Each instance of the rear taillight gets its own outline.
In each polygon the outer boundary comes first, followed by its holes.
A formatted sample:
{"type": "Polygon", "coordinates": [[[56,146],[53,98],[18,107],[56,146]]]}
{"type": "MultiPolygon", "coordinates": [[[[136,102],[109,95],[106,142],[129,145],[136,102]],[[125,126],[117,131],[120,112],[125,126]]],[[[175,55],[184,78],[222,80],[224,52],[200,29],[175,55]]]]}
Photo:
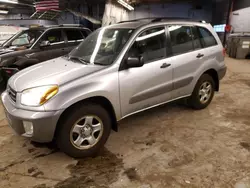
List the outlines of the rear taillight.
{"type": "Polygon", "coordinates": [[[226,55],[226,50],[227,49],[223,48],[223,53],[222,51],[224,58],[226,55]]]}
{"type": "Polygon", "coordinates": [[[12,74],[12,71],[10,70],[5,70],[6,73],[11,74],[12,74]]]}

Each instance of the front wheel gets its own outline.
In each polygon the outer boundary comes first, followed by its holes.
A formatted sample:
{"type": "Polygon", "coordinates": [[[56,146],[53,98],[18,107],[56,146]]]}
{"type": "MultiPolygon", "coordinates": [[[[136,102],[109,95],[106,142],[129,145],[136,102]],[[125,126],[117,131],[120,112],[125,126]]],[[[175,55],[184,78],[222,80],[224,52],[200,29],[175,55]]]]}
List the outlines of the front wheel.
{"type": "Polygon", "coordinates": [[[106,142],[109,136],[111,128],[111,120],[109,115],[107,111],[100,105],[87,103],[82,106],[78,106],[72,109],[71,108],[71,113],[67,114],[65,118],[61,121],[62,123],[58,128],[58,132],[56,140],[60,149],[68,155],[72,157],[78,158],[83,157],[91,157],[96,155],[106,142]]]}
{"type": "Polygon", "coordinates": [[[188,100],[188,104],[193,108],[198,110],[206,108],[211,102],[213,98],[215,89],[215,83],[213,79],[210,75],[206,74],[203,74],[198,81],[193,92],[191,96],[188,100]]]}

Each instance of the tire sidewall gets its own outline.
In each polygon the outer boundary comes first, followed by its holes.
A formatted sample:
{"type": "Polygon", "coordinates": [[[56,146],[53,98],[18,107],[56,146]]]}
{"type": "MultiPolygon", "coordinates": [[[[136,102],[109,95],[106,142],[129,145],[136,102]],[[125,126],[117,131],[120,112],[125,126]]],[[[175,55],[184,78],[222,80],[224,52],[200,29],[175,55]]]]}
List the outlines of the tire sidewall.
{"type": "Polygon", "coordinates": [[[57,141],[59,148],[64,152],[70,156],[77,158],[80,157],[86,157],[95,156],[105,144],[109,136],[111,128],[111,121],[110,117],[108,113],[104,108],[99,105],[93,104],[84,104],[84,105],[76,107],[71,110],[71,113],[68,114],[68,119],[67,117],[63,120],[58,132],[57,141]],[[87,115],[92,115],[96,116],[101,119],[101,120],[103,124],[103,133],[99,141],[92,147],[88,149],[79,149],[74,146],[71,142],[70,138],[71,130],[74,125],[77,121],[78,120],[87,115]]]}
{"type": "Polygon", "coordinates": [[[193,92],[191,97],[191,101],[190,101],[193,108],[198,109],[203,109],[207,107],[211,102],[214,96],[215,88],[215,83],[213,79],[210,75],[207,74],[203,74],[198,81],[193,92]],[[201,85],[205,82],[209,82],[211,85],[212,86],[211,91],[211,95],[209,100],[206,103],[202,103],[200,102],[199,93],[201,85]]]}

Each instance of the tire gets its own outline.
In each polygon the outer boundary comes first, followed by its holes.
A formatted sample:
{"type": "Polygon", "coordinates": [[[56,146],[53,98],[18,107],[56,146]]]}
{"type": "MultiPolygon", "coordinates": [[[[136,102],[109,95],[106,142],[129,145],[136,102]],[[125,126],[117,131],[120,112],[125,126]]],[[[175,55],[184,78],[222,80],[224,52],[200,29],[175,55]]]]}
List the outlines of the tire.
{"type": "Polygon", "coordinates": [[[199,110],[206,108],[211,102],[213,98],[215,90],[215,83],[213,79],[210,75],[206,74],[203,74],[198,81],[191,96],[188,100],[188,105],[194,109],[199,110]],[[211,86],[211,88],[209,96],[207,100],[206,101],[204,97],[204,99],[202,103],[201,101],[201,97],[199,93],[200,93],[201,87],[202,87],[207,84],[204,83],[209,83],[211,86]]]}
{"type": "Polygon", "coordinates": [[[85,103],[80,106],[78,105],[74,108],[70,110],[70,113],[65,115],[66,117],[63,118],[60,125],[59,125],[56,137],[56,141],[59,149],[68,155],[75,158],[92,157],[96,156],[105,144],[110,134],[111,128],[111,119],[107,111],[101,106],[97,104],[89,103],[85,103]],[[98,127],[100,126],[95,126],[101,124],[101,130],[98,134],[98,131],[94,133],[94,129],[89,122],[91,121],[91,117],[93,117],[92,124],[97,124],[92,126],[98,127]],[[94,139],[97,142],[91,146],[91,145],[94,139]],[[81,143],[82,139],[85,139],[80,146],[79,143],[81,143]],[[97,134],[98,135],[98,139],[95,138],[97,134]],[[75,125],[76,123],[82,126],[75,125]]]}

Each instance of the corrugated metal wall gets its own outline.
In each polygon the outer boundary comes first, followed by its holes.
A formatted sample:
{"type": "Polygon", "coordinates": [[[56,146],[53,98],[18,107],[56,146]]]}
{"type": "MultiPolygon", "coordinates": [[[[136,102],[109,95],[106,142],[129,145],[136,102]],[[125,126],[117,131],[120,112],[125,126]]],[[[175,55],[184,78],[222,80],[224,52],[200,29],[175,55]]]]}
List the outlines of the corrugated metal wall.
{"type": "Polygon", "coordinates": [[[115,3],[112,3],[111,1],[107,3],[106,2],[104,14],[103,16],[102,25],[105,26],[117,23],[121,21],[124,21],[129,19],[128,16],[128,11],[121,6],[115,3]]]}
{"type": "Polygon", "coordinates": [[[212,22],[212,7],[211,3],[209,4],[204,4],[198,9],[191,3],[165,3],[163,4],[151,4],[143,5],[135,7],[135,11],[133,11],[129,12],[129,18],[132,19],[136,19],[148,17],[178,17],[195,19],[200,20],[204,20],[208,22],[212,22]]]}

